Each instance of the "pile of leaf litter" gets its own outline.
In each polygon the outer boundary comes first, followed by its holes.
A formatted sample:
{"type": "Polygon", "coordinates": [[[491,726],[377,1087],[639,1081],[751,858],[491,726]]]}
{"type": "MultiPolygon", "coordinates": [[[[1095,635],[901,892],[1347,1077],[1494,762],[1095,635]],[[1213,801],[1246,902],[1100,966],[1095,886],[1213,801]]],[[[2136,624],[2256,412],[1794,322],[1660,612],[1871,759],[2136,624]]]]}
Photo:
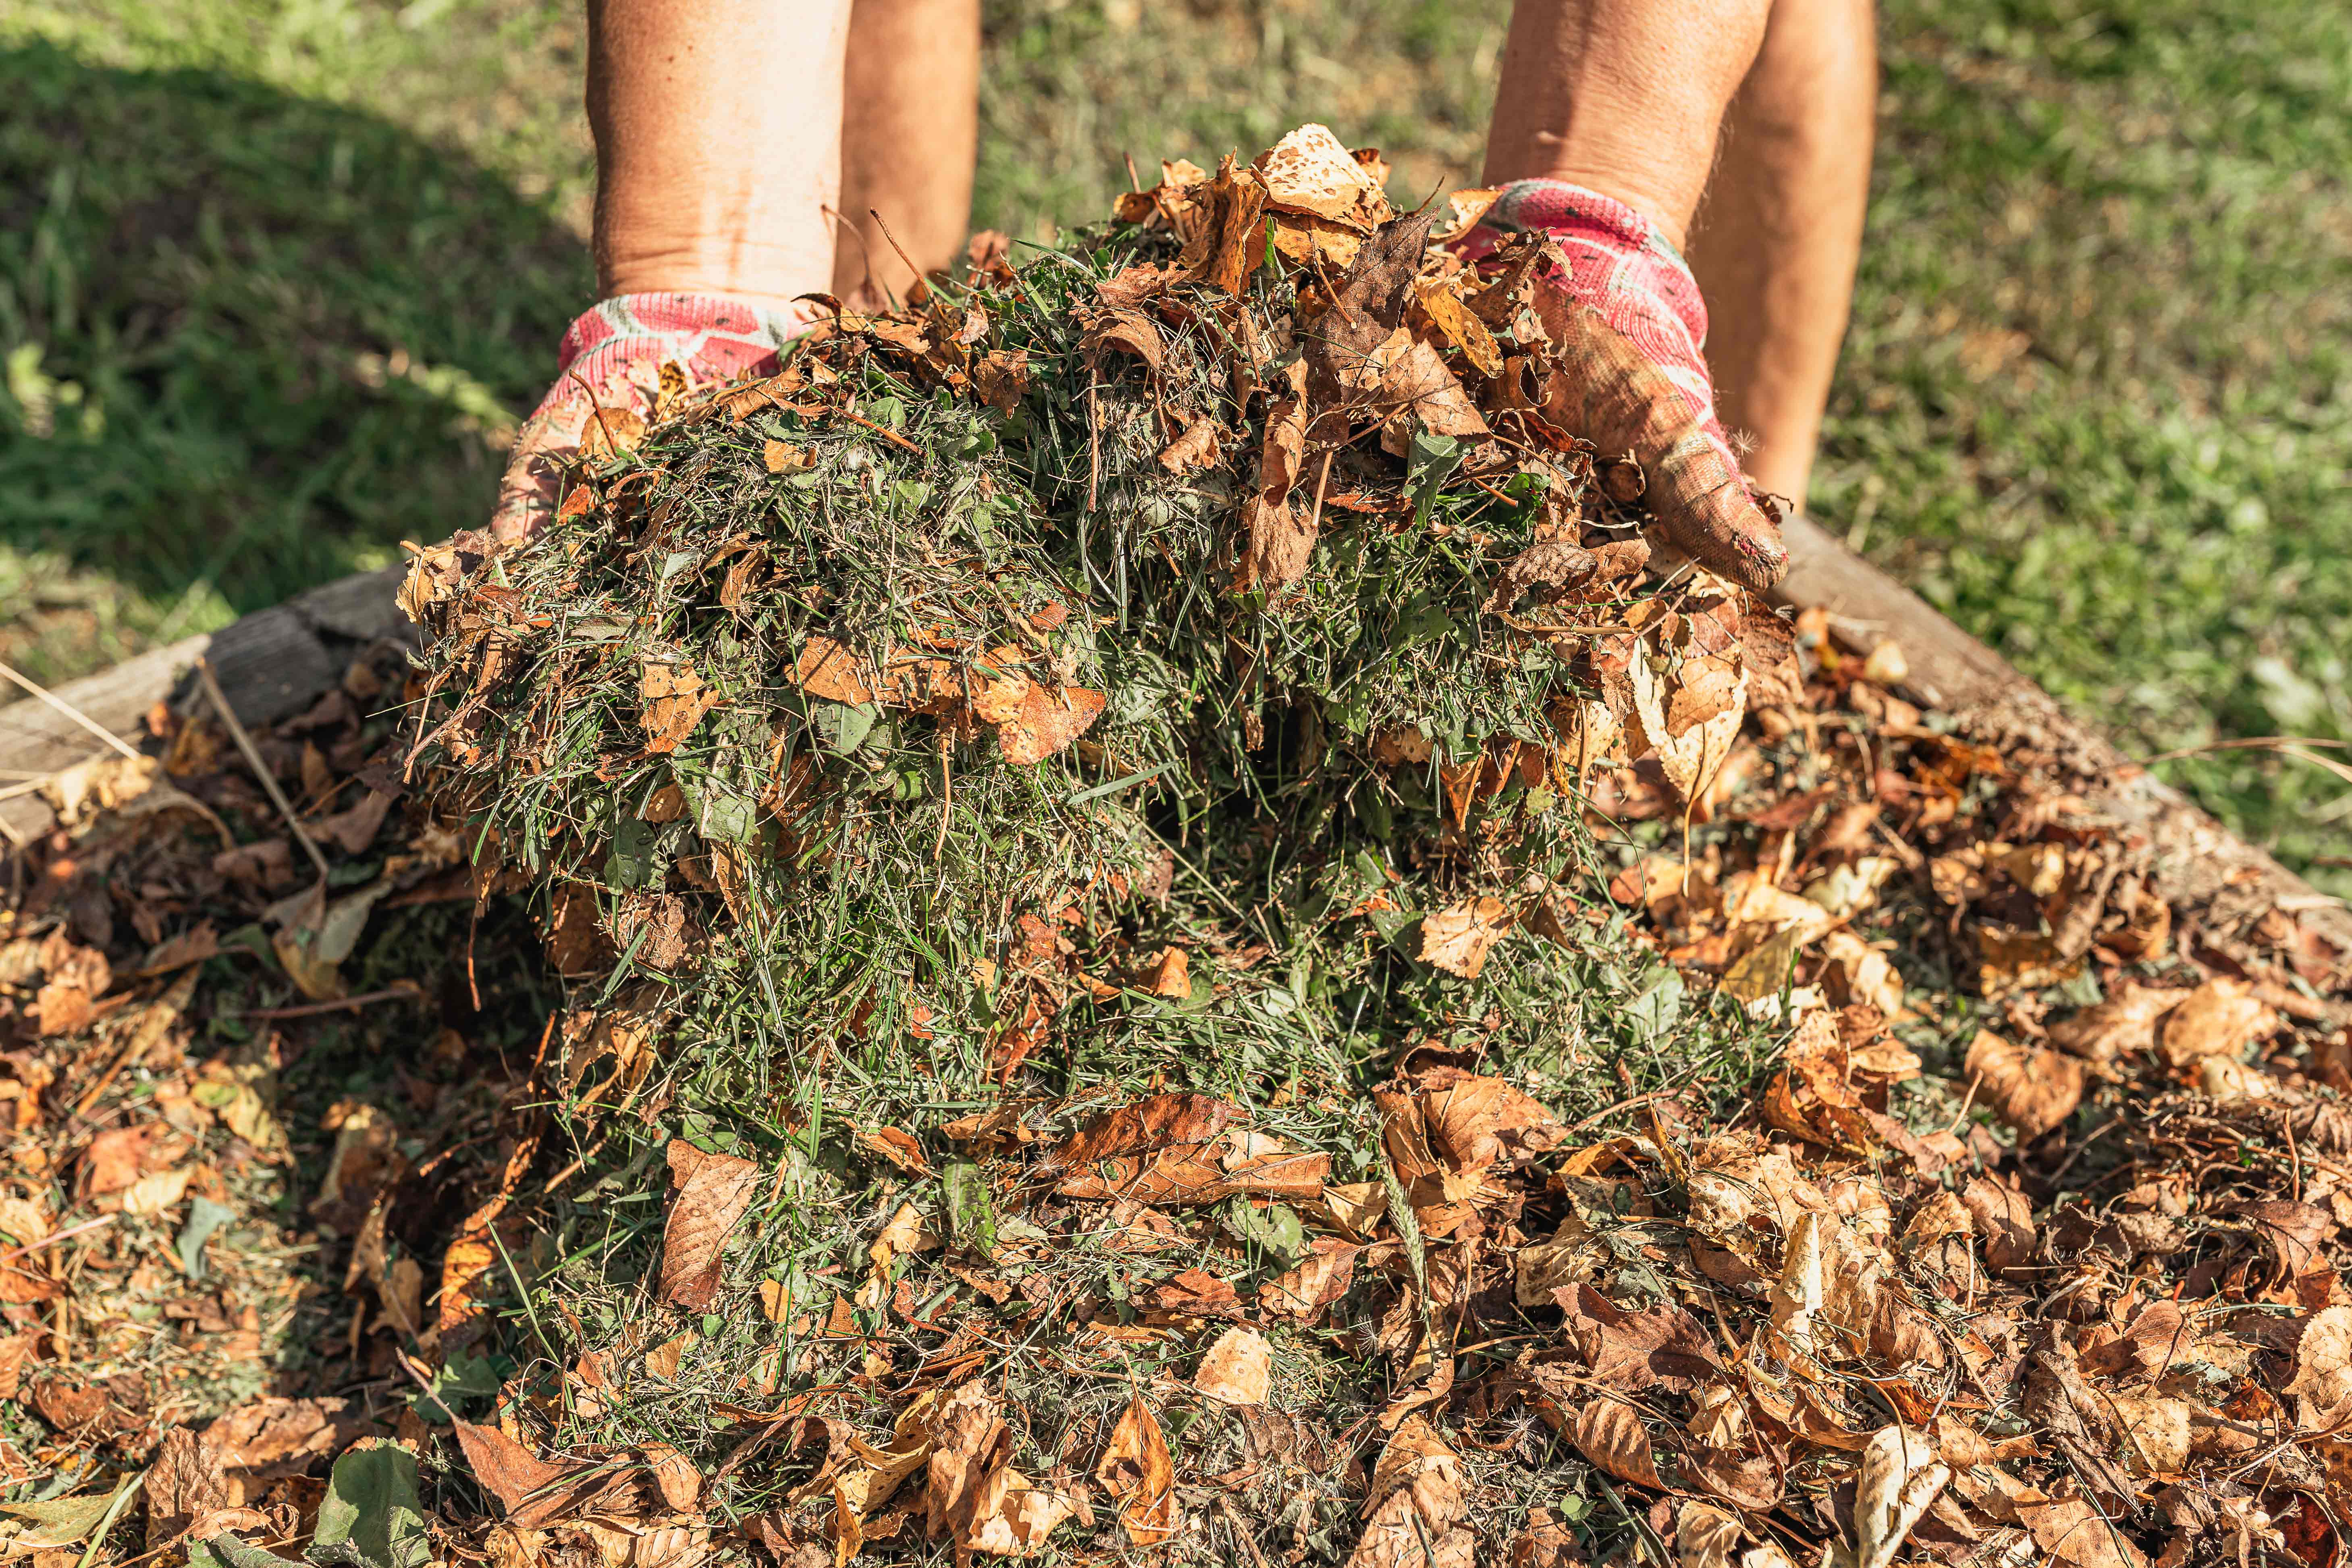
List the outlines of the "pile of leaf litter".
{"type": "Polygon", "coordinates": [[[2087,806],[2069,763],[1907,704],[1895,647],[1855,658],[1819,611],[1786,622],[1738,586],[1650,548],[1639,468],[1545,415],[1553,357],[1531,245],[1465,277],[1430,222],[1388,210],[1377,164],[1309,127],[1248,168],[1172,165],[1109,226],[874,318],[837,317],[763,378],[611,418],[539,540],[424,552],[408,596],[429,634],[403,687],[383,654],[257,748],[300,820],[281,821],[217,722],[158,712],[156,761],[58,785],[69,824],[26,851],[5,937],[22,1190],[58,1244],[6,1261],[29,1370],[10,1430],[29,1548],[195,1561],[640,1564],[1047,1560],[1444,1564],[2339,1562],[2352,1367],[2347,955],[2226,886],[2176,902],[2158,845],[2087,806]],[[153,1333],[156,1247],[282,1292],[230,1378],[184,1372],[205,1332],[153,1333]],[[198,1196],[238,1215],[192,1242],[198,1196]]]}
{"type": "Polygon", "coordinates": [[[409,649],[391,642],[362,649],[330,690],[249,742],[259,773],[214,710],[152,710],[139,752],[105,755],[36,783],[58,825],[8,857],[0,937],[0,1541],[43,1568],[163,1555],[207,1562],[205,1538],[332,1546],[357,1527],[353,1496],[415,1468],[414,1457],[385,1445],[419,1386],[400,1349],[423,1329],[448,1235],[473,1205],[474,1161],[511,1144],[514,1096],[559,990],[520,909],[475,906],[475,880],[452,825],[397,784],[409,649]],[[336,1488],[307,1473],[350,1451],[336,1488]]]}

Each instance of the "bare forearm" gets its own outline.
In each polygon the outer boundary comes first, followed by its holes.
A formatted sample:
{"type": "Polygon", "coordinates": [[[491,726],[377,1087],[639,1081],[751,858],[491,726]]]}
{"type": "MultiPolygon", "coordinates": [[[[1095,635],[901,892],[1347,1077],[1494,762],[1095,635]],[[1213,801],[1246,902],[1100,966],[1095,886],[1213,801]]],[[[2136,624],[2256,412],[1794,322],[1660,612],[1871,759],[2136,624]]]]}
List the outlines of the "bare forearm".
{"type": "Polygon", "coordinates": [[[1528,178],[1553,178],[1595,189],[1639,209],[1679,247],[1711,167],[1723,114],[1761,45],[1770,0],[1517,0],[1507,34],[1484,175],[1489,184],[1528,178]]]}
{"type": "Polygon", "coordinates": [[[847,0],[590,0],[587,107],[600,166],[593,247],[605,294],[670,290],[712,293],[773,307],[830,285],[833,245],[824,211],[835,202],[839,177],[840,83],[847,0]]]}

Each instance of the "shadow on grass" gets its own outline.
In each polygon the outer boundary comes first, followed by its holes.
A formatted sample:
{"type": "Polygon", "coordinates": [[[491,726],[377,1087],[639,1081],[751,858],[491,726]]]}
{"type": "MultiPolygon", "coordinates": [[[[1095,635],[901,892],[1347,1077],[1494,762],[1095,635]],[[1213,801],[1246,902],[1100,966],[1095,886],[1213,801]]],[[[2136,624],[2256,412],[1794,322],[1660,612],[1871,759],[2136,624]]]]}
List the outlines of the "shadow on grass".
{"type": "Polygon", "coordinates": [[[0,649],[52,678],[101,666],[145,643],[203,628],[335,575],[393,559],[400,538],[438,538],[486,513],[501,461],[495,439],[544,389],[562,325],[593,293],[587,249],[542,201],[520,195],[500,176],[373,116],[206,71],[140,72],[95,68],[56,47],[0,49],[0,649]]]}

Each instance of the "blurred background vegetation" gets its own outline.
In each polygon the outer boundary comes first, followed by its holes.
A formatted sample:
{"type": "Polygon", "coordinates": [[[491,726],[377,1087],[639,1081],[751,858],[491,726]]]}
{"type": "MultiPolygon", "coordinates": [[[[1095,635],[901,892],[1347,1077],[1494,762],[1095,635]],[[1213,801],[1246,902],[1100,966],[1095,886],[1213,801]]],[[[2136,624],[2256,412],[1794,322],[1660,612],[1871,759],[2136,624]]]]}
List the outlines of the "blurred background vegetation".
{"type": "MultiPolygon", "coordinates": [[[[1882,137],[1857,307],[1811,504],[1816,514],[2144,756],[2258,735],[2352,736],[2352,10],[2245,0],[1885,0],[1882,137]]],[[[591,293],[583,234],[593,173],[578,108],[583,37],[575,0],[16,0],[0,18],[0,657],[49,679],[88,671],[477,521],[496,480],[495,438],[542,390],[561,328],[591,293]]],[[[1386,150],[1406,198],[1472,180],[1509,0],[990,0],[978,225],[1034,238],[1103,212],[1124,163],[1256,148],[1306,119],[1386,150]]],[[[2208,751],[2158,765],[2225,818],[2338,890],[2351,889],[2352,787],[2314,765],[2260,748],[2208,751]]]]}

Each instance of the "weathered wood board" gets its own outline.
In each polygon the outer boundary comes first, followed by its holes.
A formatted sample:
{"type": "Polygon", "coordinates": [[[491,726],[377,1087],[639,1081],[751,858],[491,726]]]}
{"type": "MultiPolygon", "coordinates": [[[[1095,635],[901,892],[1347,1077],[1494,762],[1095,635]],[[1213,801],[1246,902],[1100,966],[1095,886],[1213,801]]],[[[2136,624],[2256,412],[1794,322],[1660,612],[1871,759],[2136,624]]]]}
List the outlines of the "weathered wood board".
{"type": "MultiPolygon", "coordinates": [[[[142,718],[158,700],[184,707],[194,697],[192,671],[198,658],[207,658],[239,719],[249,726],[265,726],[302,710],[339,679],[355,651],[373,641],[414,634],[393,598],[405,568],[393,567],[345,578],[238,620],[216,632],[192,637],[55,689],[56,696],[111,732],[137,745],[145,733],[142,718]]],[[[47,703],[28,696],[0,709],[0,767],[20,773],[47,773],[78,763],[104,749],[102,743],[47,703]]],[[[24,795],[0,804],[0,818],[22,835],[45,831],[53,820],[47,806],[35,795],[24,795]]]]}

